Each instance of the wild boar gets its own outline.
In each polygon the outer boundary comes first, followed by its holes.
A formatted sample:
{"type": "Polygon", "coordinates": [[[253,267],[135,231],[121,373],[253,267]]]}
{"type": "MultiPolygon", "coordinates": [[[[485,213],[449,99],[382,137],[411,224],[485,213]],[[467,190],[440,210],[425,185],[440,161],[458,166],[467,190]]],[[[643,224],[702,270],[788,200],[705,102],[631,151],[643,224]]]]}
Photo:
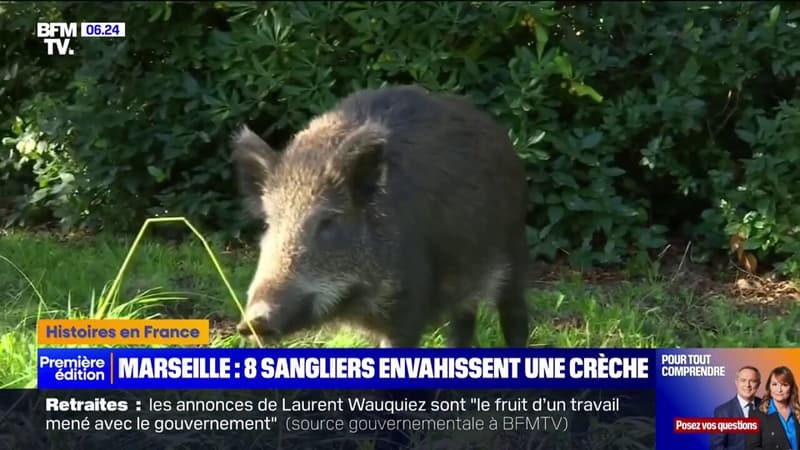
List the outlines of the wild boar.
{"type": "Polygon", "coordinates": [[[264,225],[257,268],[248,290],[245,316],[236,329],[243,335],[271,343],[295,332],[335,322],[348,323],[372,334],[383,347],[418,347],[427,327],[450,320],[447,346],[472,347],[479,300],[495,300],[506,346],[526,347],[529,333],[524,283],[528,253],[525,230],[527,181],[524,167],[503,128],[464,97],[432,93],[418,86],[392,86],[353,92],[327,112],[314,118],[278,152],[244,125],[233,138],[233,154],[239,187],[249,211],[264,225]]]}

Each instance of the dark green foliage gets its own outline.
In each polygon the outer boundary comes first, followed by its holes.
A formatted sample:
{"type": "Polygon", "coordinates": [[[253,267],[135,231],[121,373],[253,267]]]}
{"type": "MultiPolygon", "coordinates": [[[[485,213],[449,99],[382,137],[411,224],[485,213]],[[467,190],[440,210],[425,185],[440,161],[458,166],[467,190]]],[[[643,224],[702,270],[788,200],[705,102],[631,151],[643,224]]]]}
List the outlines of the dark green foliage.
{"type": "Polygon", "coordinates": [[[725,249],[731,235],[740,233],[759,259],[773,260],[792,273],[800,273],[800,208],[794,198],[800,187],[800,97],[797,82],[800,70],[800,9],[792,2],[597,2],[391,3],[345,2],[205,3],[134,4],[6,3],[0,15],[2,70],[0,133],[4,139],[0,197],[16,199],[10,224],[42,219],[42,210],[69,226],[94,226],[123,231],[137,228],[148,215],[182,215],[201,226],[235,236],[246,228],[229,161],[228,135],[243,122],[263,134],[269,143],[280,148],[306,121],[355,89],[387,83],[418,83],[430,89],[467,94],[507,125],[519,153],[527,161],[530,184],[530,245],[536,256],[567,256],[575,264],[618,263],[631,254],[660,248],[672,237],[692,239],[704,253],[725,249]],[[127,37],[78,39],[75,57],[48,57],[34,33],[35,21],[46,18],[68,21],[121,21],[127,24],[127,37]]]}

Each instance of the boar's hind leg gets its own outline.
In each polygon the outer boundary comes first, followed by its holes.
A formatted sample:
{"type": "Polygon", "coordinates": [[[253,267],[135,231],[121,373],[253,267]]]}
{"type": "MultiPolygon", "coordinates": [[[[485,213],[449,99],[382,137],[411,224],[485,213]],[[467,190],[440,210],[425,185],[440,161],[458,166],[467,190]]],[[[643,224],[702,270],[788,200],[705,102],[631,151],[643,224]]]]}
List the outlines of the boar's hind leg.
{"type": "Polygon", "coordinates": [[[524,272],[519,268],[523,266],[516,266],[511,269],[511,273],[509,279],[503,284],[499,294],[498,303],[498,310],[500,323],[507,347],[527,347],[529,335],[529,320],[527,304],[525,297],[525,291],[524,272]]]}

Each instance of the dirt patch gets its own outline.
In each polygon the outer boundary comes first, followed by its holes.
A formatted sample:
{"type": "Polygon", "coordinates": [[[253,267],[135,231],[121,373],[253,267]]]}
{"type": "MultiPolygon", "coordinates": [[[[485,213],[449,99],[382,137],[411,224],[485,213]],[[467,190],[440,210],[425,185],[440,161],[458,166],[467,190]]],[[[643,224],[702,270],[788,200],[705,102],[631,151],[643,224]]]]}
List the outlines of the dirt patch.
{"type": "Polygon", "coordinates": [[[737,300],[737,305],[744,309],[762,314],[779,315],[785,314],[791,309],[800,306],[800,287],[792,281],[767,279],[751,275],[746,275],[736,280],[729,289],[730,296],[737,300]]]}
{"type": "Polygon", "coordinates": [[[235,334],[236,334],[236,326],[238,322],[232,319],[220,318],[212,318],[210,321],[210,336],[211,340],[219,338],[226,338],[235,334]]]}
{"type": "Polygon", "coordinates": [[[655,258],[658,268],[655,274],[637,276],[625,268],[600,268],[581,271],[572,267],[563,260],[551,262],[533,261],[528,274],[527,284],[530,289],[543,289],[560,284],[565,280],[580,280],[591,288],[609,293],[632,284],[658,283],[676,295],[689,293],[701,299],[725,298],[741,309],[768,316],[784,315],[792,308],[800,307],[800,285],[796,282],[765,271],[758,274],[749,273],[732,259],[717,259],[709,263],[694,263],[689,260],[689,243],[674,242],[655,258]]]}
{"type": "Polygon", "coordinates": [[[576,314],[574,315],[557,316],[550,319],[550,323],[555,330],[562,331],[560,330],[579,329],[584,327],[585,323],[584,318],[576,314]]]}

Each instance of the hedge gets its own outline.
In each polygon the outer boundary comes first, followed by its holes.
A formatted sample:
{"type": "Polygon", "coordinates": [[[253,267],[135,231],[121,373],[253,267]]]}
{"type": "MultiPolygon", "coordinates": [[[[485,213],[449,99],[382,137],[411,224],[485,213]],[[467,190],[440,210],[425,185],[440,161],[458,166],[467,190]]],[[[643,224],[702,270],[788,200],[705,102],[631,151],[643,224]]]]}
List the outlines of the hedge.
{"type": "Polygon", "coordinates": [[[733,239],[758,258],[787,273],[800,273],[800,207],[795,197],[800,190],[800,96],[797,80],[800,69],[799,9],[795,2],[325,2],[96,4],[92,3],[4,3],[0,18],[3,52],[0,129],[5,159],[0,164],[0,196],[11,206],[5,226],[25,226],[53,220],[66,229],[85,227],[123,232],[138,228],[146,216],[181,215],[228,238],[251,236],[232,179],[228,137],[242,122],[262,133],[270,144],[279,148],[312,117],[355,89],[413,82],[430,89],[466,94],[506,125],[518,152],[526,161],[530,185],[529,237],[531,254],[539,258],[563,257],[580,266],[623,263],[629,257],[659,250],[671,239],[693,240],[696,259],[727,252],[733,239]],[[66,21],[125,21],[127,37],[77,39],[75,57],[47,57],[33,25],[42,19],[66,21]]]}

